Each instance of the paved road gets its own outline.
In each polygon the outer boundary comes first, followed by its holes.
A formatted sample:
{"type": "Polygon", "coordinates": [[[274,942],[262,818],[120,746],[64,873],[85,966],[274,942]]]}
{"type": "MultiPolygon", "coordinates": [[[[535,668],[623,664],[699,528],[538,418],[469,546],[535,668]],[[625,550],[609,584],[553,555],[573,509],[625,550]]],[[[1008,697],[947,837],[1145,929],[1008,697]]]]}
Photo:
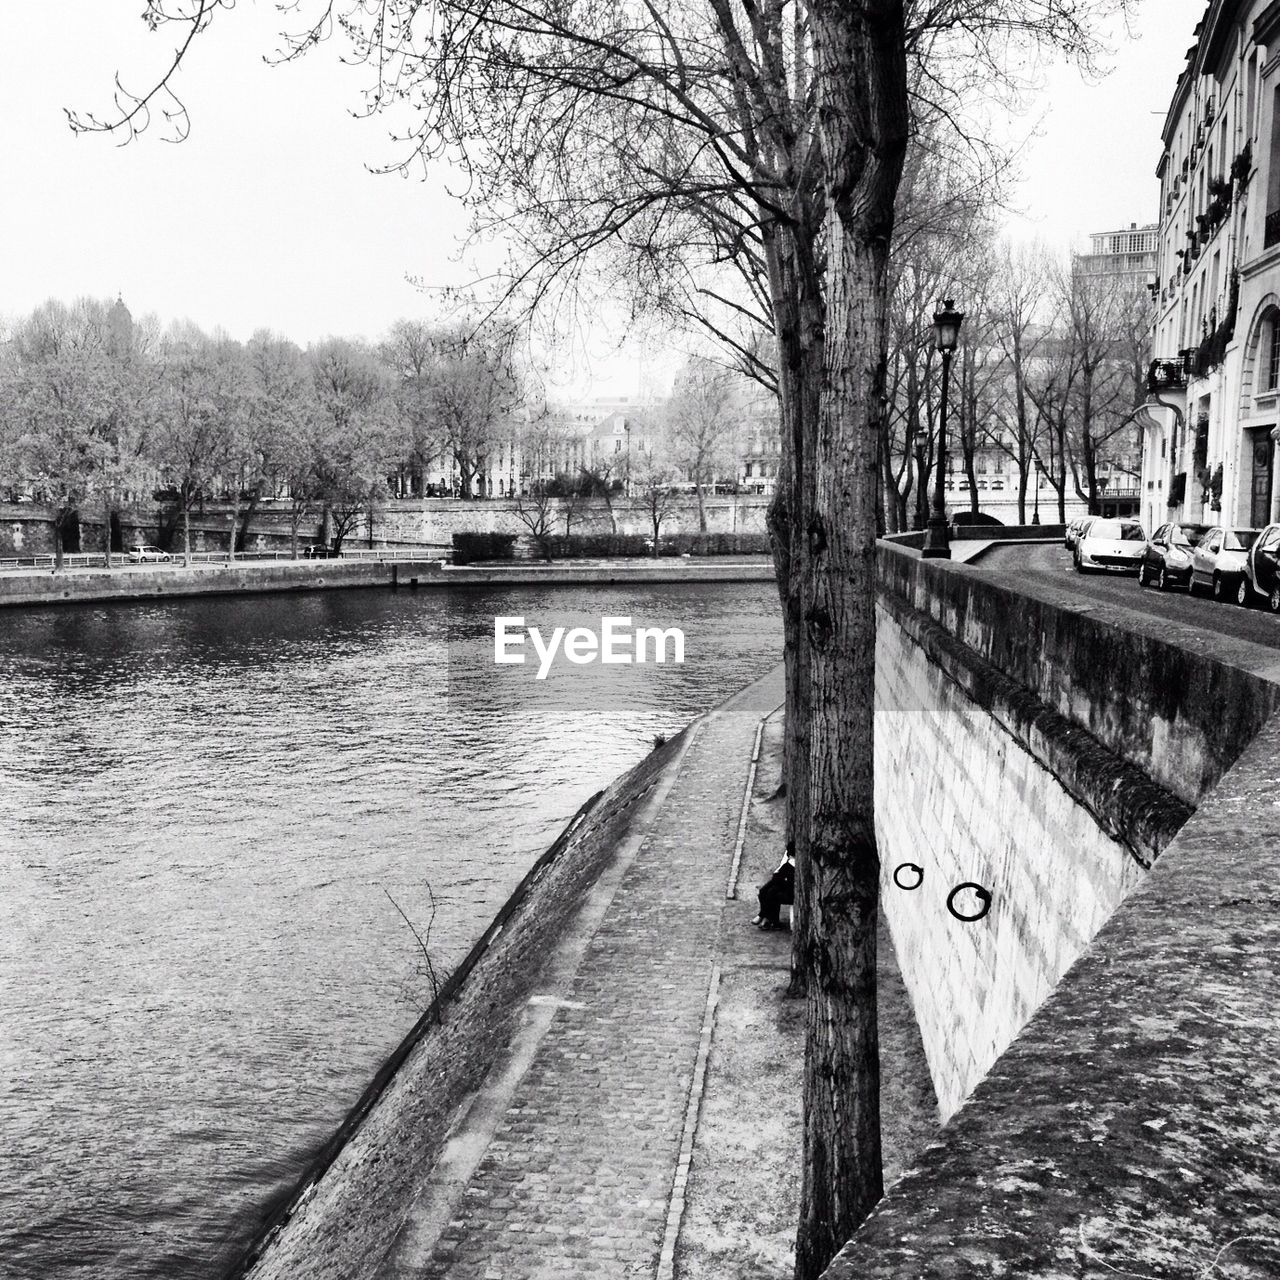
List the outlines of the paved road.
{"type": "Polygon", "coordinates": [[[995,547],[977,562],[980,568],[1022,574],[1061,589],[1067,585],[1078,594],[1190,626],[1272,647],[1280,647],[1280,618],[1257,608],[1243,609],[1231,604],[1219,604],[1204,596],[1191,597],[1184,591],[1161,592],[1139,587],[1134,576],[1105,573],[1079,574],[1073,570],[1071,556],[1061,543],[1032,546],[995,547]]]}

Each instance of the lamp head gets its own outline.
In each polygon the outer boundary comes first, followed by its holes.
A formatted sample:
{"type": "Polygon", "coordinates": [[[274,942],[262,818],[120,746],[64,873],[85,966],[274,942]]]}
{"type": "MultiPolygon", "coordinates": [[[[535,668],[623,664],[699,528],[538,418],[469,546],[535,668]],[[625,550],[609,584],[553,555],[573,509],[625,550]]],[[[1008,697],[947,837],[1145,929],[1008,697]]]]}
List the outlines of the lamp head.
{"type": "Polygon", "coordinates": [[[964,318],[964,314],[954,310],[954,301],[950,298],[939,303],[939,308],[934,317],[934,325],[937,349],[942,352],[953,352],[957,345],[960,328],[964,318]]]}

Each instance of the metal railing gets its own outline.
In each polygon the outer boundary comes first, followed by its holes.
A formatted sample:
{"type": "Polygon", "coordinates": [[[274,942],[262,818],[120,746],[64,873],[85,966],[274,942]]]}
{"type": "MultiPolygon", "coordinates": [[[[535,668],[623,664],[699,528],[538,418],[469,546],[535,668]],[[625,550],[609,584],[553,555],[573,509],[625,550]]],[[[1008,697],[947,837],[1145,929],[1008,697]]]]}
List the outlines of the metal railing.
{"type": "Polygon", "coordinates": [[[385,561],[439,559],[446,558],[452,551],[451,544],[423,544],[412,547],[364,549],[360,548],[349,549],[344,547],[337,558],[342,559],[385,561]]]}

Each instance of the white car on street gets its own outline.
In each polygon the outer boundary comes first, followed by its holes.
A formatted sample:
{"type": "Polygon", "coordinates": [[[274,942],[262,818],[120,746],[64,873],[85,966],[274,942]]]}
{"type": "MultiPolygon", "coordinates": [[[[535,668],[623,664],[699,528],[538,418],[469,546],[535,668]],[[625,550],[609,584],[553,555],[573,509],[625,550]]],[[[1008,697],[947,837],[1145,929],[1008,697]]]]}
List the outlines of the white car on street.
{"type": "Polygon", "coordinates": [[[1243,605],[1248,599],[1245,572],[1249,549],[1260,535],[1257,529],[1216,526],[1209,529],[1194,550],[1189,588],[1193,595],[1199,588],[1209,589],[1216,600],[1223,601],[1235,600],[1243,605]]]}
{"type": "Polygon", "coordinates": [[[172,558],[170,554],[155,546],[138,544],[130,547],[127,553],[128,560],[132,563],[166,563],[171,562],[172,558]]]}
{"type": "Polygon", "coordinates": [[[1146,536],[1142,526],[1138,521],[1126,518],[1095,518],[1082,530],[1074,550],[1074,562],[1076,570],[1082,573],[1093,570],[1105,570],[1136,573],[1142,561],[1146,546],[1146,536]]]}

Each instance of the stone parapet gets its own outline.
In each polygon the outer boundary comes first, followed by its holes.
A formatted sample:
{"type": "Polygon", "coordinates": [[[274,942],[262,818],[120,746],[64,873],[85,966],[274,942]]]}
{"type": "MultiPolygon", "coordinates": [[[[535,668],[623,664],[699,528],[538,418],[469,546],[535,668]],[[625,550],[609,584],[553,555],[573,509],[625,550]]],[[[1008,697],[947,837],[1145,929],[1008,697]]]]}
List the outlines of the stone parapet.
{"type": "Polygon", "coordinates": [[[1259,647],[1187,629],[1182,635],[1159,620],[1116,607],[1085,604],[1065,586],[1059,593],[1026,583],[1015,574],[922,559],[883,541],[877,563],[881,592],[904,601],[1035,696],[1193,807],[1214,784],[1280,703],[1280,663],[1259,647]]]}

